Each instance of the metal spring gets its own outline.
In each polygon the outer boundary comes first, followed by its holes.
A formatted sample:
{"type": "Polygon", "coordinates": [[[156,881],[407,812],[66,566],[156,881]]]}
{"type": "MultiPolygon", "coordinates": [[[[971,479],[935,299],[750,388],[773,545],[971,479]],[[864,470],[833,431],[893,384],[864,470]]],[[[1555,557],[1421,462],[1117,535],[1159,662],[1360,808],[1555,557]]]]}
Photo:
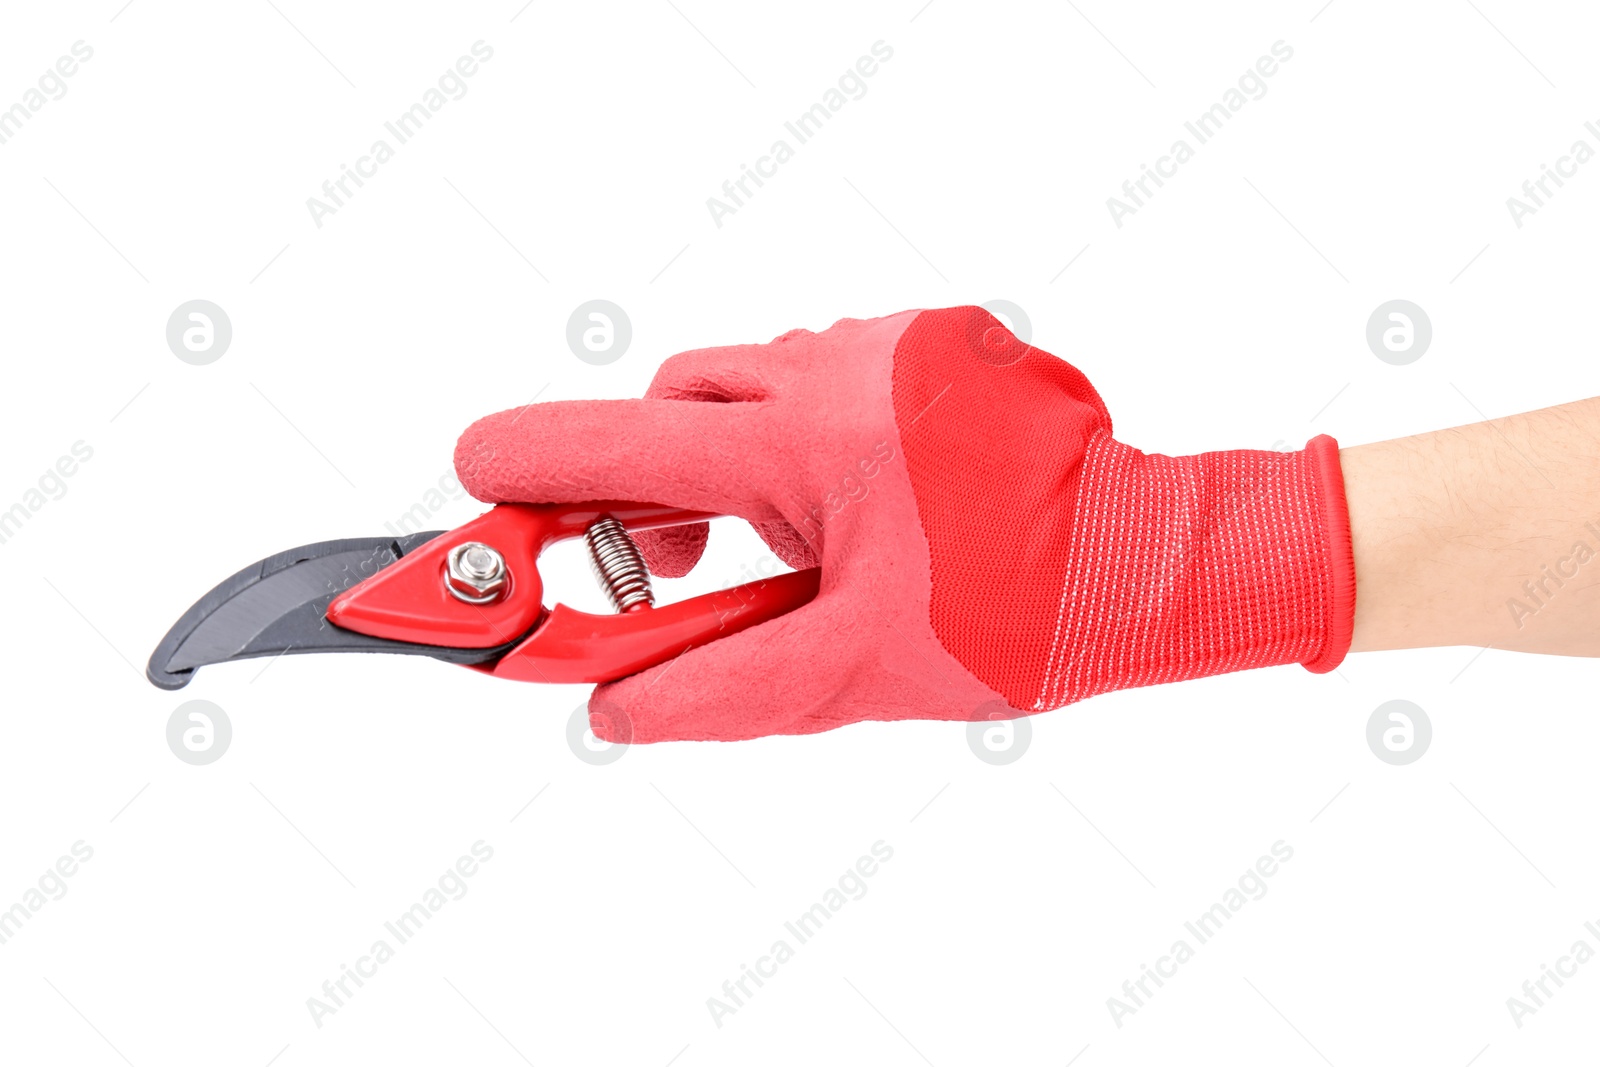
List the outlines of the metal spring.
{"type": "Polygon", "coordinates": [[[597,579],[618,612],[626,612],[638,605],[653,606],[653,593],[648,572],[636,544],[621,523],[613,517],[605,516],[589,526],[584,535],[589,551],[591,566],[597,579]]]}

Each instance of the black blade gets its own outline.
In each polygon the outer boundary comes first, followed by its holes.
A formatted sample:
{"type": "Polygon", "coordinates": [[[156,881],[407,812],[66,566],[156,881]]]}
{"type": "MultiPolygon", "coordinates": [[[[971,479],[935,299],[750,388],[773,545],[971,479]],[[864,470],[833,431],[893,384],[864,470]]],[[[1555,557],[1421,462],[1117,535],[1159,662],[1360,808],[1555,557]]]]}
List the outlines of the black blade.
{"type": "Polygon", "coordinates": [[[428,531],[404,536],[333,540],[307,545],[273,555],[234,574],[195,603],[169,631],[150,658],[146,677],[163,690],[183,688],[203,665],[249,658],[318,652],[375,652],[426,655],[452,663],[473,665],[494,662],[517,642],[492,648],[466,649],[385,640],[343,629],[328,622],[324,614],[331,599],[444,532],[428,531]]]}

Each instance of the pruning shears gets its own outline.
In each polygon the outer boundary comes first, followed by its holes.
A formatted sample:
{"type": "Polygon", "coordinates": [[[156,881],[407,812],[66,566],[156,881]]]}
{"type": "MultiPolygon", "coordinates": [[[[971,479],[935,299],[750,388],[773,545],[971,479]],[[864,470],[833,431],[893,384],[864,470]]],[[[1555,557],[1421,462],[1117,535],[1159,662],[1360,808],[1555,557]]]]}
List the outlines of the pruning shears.
{"type": "Polygon", "coordinates": [[[318,542],[275,554],[238,572],[201,597],[172,627],[153,653],[146,672],[152,684],[168,690],[186,686],[200,666],[250,658],[321,652],[375,652],[428,656],[502,678],[553,683],[608,682],[670,660],[684,651],[777,617],[810,601],[819,592],[819,568],[792,572],[657,607],[646,567],[629,532],[706,521],[713,514],[623,501],[574,504],[501,504],[455,530],[318,542]],[[596,575],[617,612],[600,616],[559,604],[545,608],[538,560],[548,545],[582,536],[596,575]]]}

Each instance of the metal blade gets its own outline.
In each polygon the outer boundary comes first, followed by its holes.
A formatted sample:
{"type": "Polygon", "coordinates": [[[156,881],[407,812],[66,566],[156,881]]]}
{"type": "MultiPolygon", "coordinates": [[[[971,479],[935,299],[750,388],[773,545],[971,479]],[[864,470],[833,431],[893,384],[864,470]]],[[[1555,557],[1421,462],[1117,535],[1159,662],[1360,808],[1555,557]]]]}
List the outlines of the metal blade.
{"type": "Polygon", "coordinates": [[[425,655],[457,664],[474,665],[494,662],[517,642],[493,648],[464,649],[386,640],[342,629],[328,622],[324,612],[333,598],[444,532],[430,531],[410,535],[325,541],[278,553],[234,574],[195,603],[169,631],[152,656],[146,671],[148,679],[161,689],[182,689],[200,666],[248,658],[317,652],[377,652],[425,655]]]}

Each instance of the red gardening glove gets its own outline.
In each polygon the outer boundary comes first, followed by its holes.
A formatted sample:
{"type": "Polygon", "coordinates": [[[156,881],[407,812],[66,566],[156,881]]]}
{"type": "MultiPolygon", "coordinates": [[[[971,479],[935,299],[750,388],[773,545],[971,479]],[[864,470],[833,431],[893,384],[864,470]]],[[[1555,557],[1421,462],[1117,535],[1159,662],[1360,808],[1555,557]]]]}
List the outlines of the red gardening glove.
{"type": "MultiPolygon", "coordinates": [[[[862,720],[995,718],[1050,709],[1105,691],[1296,661],[1319,673],[1336,667],[1349,647],[1356,588],[1337,444],[1321,435],[1300,452],[1236,451],[1177,457],[1144,454],[1113,440],[1106,406],[1080,371],[1018,339],[982,308],[964,307],[839,322],[820,334],[798,329],[767,343],[690,351],[665,361],[643,400],[556,402],[486,417],[465,432],[455,454],[462,483],[485,502],[573,502],[610,497],[736,515],[751,521],[776,554],[794,568],[822,565],[821,591],[813,602],[787,615],[685,653],[673,661],[596,689],[590,701],[592,730],[603,740],[738,739],[819,731],[862,720]]],[[[641,548],[655,574],[681,576],[697,562],[707,539],[704,524],[641,535],[641,548]]]]}

